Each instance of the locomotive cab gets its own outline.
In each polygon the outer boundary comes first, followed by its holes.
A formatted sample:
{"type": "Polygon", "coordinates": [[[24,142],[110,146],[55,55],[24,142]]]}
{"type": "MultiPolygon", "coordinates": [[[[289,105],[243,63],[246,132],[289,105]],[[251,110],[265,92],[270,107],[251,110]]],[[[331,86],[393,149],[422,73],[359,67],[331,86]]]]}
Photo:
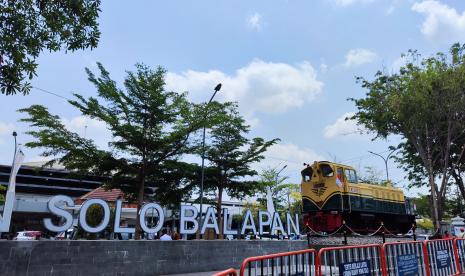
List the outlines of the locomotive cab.
{"type": "Polygon", "coordinates": [[[302,179],[301,189],[303,201],[303,211],[306,216],[306,222],[311,228],[317,231],[325,231],[329,226],[329,229],[337,229],[342,223],[342,213],[344,209],[344,200],[342,195],[347,189],[347,182],[356,182],[358,181],[354,170],[350,174],[346,174],[344,166],[325,161],[315,162],[311,165],[308,165],[301,171],[302,179]],[[318,227],[325,224],[326,228],[318,227]]]}

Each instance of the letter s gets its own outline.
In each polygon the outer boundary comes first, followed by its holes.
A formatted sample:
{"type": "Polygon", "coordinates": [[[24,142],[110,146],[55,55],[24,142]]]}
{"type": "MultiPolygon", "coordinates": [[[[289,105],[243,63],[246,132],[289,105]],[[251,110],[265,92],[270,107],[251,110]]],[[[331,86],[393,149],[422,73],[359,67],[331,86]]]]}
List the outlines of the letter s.
{"type": "Polygon", "coordinates": [[[48,208],[51,213],[57,216],[63,217],[65,221],[63,225],[59,226],[53,224],[52,220],[49,218],[44,218],[44,224],[45,228],[52,232],[62,232],[72,227],[73,223],[73,219],[72,214],[65,210],[60,208],[56,203],[63,202],[69,207],[74,207],[74,202],[70,197],[62,195],[58,195],[51,198],[48,203],[48,208]]]}

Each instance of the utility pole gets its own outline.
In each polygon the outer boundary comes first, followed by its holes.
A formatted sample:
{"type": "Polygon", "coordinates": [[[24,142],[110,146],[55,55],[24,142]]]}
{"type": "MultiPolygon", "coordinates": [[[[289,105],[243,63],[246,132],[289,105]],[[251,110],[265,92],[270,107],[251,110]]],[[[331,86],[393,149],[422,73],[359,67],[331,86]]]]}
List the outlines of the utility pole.
{"type": "MultiPolygon", "coordinates": [[[[204,124],[203,128],[202,149],[202,154],[201,159],[202,157],[201,166],[201,175],[200,196],[200,208],[199,213],[200,211],[199,229],[201,229],[201,227],[203,220],[203,205],[204,185],[204,173],[205,167],[204,169],[205,157],[205,142],[206,130],[205,121],[207,114],[207,112],[205,112],[204,124]]],[[[208,111],[208,107],[217,93],[218,92],[219,92],[222,86],[221,82],[214,88],[214,92],[207,104],[206,109],[206,111],[208,111]]]]}
{"type": "MultiPolygon", "coordinates": [[[[288,165],[284,165],[281,170],[277,172],[276,177],[276,185],[278,185],[278,181],[279,175],[287,166],[288,165]]],[[[289,193],[289,189],[287,194],[288,200],[288,207],[290,213],[290,208],[289,193]]]]}

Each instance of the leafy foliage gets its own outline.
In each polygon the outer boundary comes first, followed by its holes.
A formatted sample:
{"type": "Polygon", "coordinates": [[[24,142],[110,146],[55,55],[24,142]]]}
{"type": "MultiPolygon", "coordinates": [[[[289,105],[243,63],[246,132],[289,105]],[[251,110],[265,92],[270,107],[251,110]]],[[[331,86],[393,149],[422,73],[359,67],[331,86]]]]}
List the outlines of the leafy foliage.
{"type": "Polygon", "coordinates": [[[3,204],[5,200],[5,196],[6,188],[4,186],[0,185],[0,204],[3,204]]]}
{"type": "Polygon", "coordinates": [[[66,1],[44,0],[23,0],[19,1],[3,0],[0,5],[0,92],[7,95],[19,93],[28,94],[31,87],[27,81],[36,76],[37,64],[35,60],[44,49],[52,52],[59,51],[63,49],[67,51],[96,47],[100,36],[97,20],[100,6],[100,0],[82,0],[66,1]]]}
{"type": "Polygon", "coordinates": [[[294,184],[289,184],[283,183],[290,177],[284,176],[278,176],[278,168],[266,168],[260,172],[259,188],[258,193],[259,196],[258,201],[263,203],[266,207],[266,201],[267,189],[271,189],[271,193],[274,205],[277,210],[287,210],[288,203],[287,196],[291,193],[292,185],[294,184]]]}
{"type": "Polygon", "coordinates": [[[384,179],[383,178],[382,172],[371,166],[365,166],[365,172],[360,175],[358,180],[362,183],[366,183],[374,185],[387,186],[391,185],[395,186],[396,183],[393,183],[384,179]]]}
{"type": "MultiPolygon", "coordinates": [[[[272,186],[271,187],[274,206],[279,212],[284,213],[288,212],[289,204],[290,206],[290,214],[300,214],[302,211],[302,195],[300,189],[300,184],[281,184],[275,185],[276,182],[271,181],[267,184],[272,186]],[[288,194],[289,196],[289,202],[288,199],[288,194]]],[[[251,209],[252,213],[256,213],[260,210],[267,211],[266,198],[266,191],[263,180],[264,180],[263,175],[270,173],[275,169],[270,168],[265,170],[260,173],[261,180],[258,183],[258,193],[255,194],[259,197],[257,201],[253,203],[246,203],[244,208],[247,209],[247,208],[251,209]]],[[[278,180],[278,184],[283,181],[278,180]]],[[[286,179],[289,177],[284,177],[282,178],[286,179]]]]}
{"type": "Polygon", "coordinates": [[[84,115],[103,122],[112,135],[112,139],[109,143],[110,150],[99,149],[92,140],[84,138],[66,129],[58,116],[50,114],[45,106],[35,105],[19,111],[28,115],[20,121],[30,123],[31,129],[28,133],[36,139],[26,144],[28,147],[44,149],[42,155],[55,158],[48,163],[61,162],[67,169],[87,174],[91,173],[101,176],[107,176],[108,180],[106,184],[107,188],[121,188],[128,198],[137,201],[139,208],[145,199],[146,188],[150,187],[157,190],[155,199],[162,203],[179,203],[179,200],[189,196],[192,186],[187,179],[196,178],[196,167],[179,161],[180,156],[193,150],[190,135],[204,125],[203,106],[193,104],[188,101],[185,93],[181,94],[164,90],[165,69],[159,68],[154,71],[144,65],[138,64],[135,72],[129,72],[124,82],[125,90],[119,88],[102,65],[98,64],[100,76],[96,76],[86,68],[90,81],[96,86],[98,97],[85,98],[75,93],[75,100],[68,101],[84,115]]]}
{"type": "Polygon", "coordinates": [[[432,230],[434,229],[433,222],[429,219],[422,219],[417,221],[417,227],[420,228],[427,230],[432,230]]]}
{"type": "Polygon", "coordinates": [[[362,87],[368,90],[365,98],[359,99],[351,99],[359,110],[354,117],[358,122],[376,134],[376,138],[385,138],[389,135],[400,135],[404,141],[398,145],[398,161],[409,174],[409,178],[419,183],[428,183],[431,189],[433,218],[436,227],[441,217],[450,174],[451,157],[455,155],[454,148],[463,149],[463,144],[456,144],[465,135],[465,99],[464,95],[465,87],[465,57],[464,52],[465,46],[456,44],[451,47],[450,55],[440,53],[435,56],[420,60],[420,55],[415,51],[409,51],[407,56],[408,62],[399,72],[391,75],[379,71],[372,82],[362,78],[358,78],[362,87]],[[440,179],[440,184],[435,183],[440,179]]]}
{"type": "Polygon", "coordinates": [[[245,124],[245,120],[241,117],[237,110],[237,105],[233,103],[226,103],[218,111],[215,122],[210,131],[211,140],[209,144],[206,148],[205,158],[209,161],[209,166],[206,171],[205,190],[210,191],[217,192],[217,209],[218,221],[221,221],[221,215],[222,193],[227,192],[229,196],[241,199],[248,195],[253,195],[258,185],[257,181],[249,180],[252,176],[257,175],[257,172],[251,168],[252,164],[261,160],[264,158],[263,153],[272,145],[276,143],[279,139],[273,139],[267,142],[262,138],[257,138],[249,139],[244,136],[249,132],[250,127],[245,124]]]}

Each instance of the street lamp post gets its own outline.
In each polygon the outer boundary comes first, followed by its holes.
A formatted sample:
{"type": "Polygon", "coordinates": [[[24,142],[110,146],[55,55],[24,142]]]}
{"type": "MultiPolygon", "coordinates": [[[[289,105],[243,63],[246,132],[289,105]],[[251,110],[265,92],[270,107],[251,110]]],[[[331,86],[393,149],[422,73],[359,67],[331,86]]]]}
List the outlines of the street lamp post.
{"type": "Polygon", "coordinates": [[[17,147],[17,132],[15,131],[13,131],[12,135],[13,135],[15,143],[15,153],[16,155],[17,147]]]}
{"type": "MultiPolygon", "coordinates": [[[[15,163],[17,151],[17,132],[15,131],[13,131],[12,135],[14,138],[14,143],[15,143],[13,160],[11,168],[11,171],[9,180],[9,184],[11,183],[11,180],[13,175],[13,171],[15,163]]],[[[10,189],[9,185],[8,187],[8,189],[10,189]]]]}
{"type": "MultiPolygon", "coordinates": [[[[284,165],[281,169],[281,170],[277,172],[276,177],[276,185],[278,185],[278,181],[279,175],[287,166],[288,165],[284,165]]],[[[288,207],[290,213],[290,206],[289,195],[289,191],[288,194],[288,207]]]]}
{"type": "Polygon", "coordinates": [[[391,156],[396,150],[397,149],[392,150],[387,156],[388,157],[383,157],[383,156],[377,153],[371,151],[367,151],[370,153],[374,155],[378,156],[383,159],[383,160],[385,164],[386,176],[386,180],[389,181],[388,164],[387,164],[389,159],[391,156]]]}
{"type": "MultiPolygon", "coordinates": [[[[203,196],[204,190],[203,192],[204,180],[204,173],[205,167],[204,169],[205,157],[205,145],[206,127],[204,123],[203,129],[202,146],[202,150],[201,175],[200,196],[200,217],[199,230],[201,226],[203,218],[203,196]]],[[[208,111],[208,107],[217,93],[218,92],[219,92],[222,86],[221,82],[214,88],[214,92],[207,104],[206,109],[208,111]]],[[[206,119],[207,114],[205,111],[205,115],[203,119],[206,119]]],[[[205,120],[204,121],[205,124],[205,120]]]]}

